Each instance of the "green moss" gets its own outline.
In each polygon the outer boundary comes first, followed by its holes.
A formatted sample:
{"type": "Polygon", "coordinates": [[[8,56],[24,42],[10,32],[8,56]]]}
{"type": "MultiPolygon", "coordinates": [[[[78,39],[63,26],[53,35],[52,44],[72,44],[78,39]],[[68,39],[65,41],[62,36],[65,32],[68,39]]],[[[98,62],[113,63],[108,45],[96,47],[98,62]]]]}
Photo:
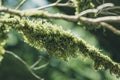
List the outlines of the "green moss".
{"type": "Polygon", "coordinates": [[[32,46],[38,49],[39,50],[43,50],[43,49],[47,51],[49,55],[56,56],[54,57],[60,58],[66,60],[67,60],[71,57],[75,57],[79,55],[79,53],[81,53],[86,56],[90,58],[94,61],[94,67],[96,70],[105,69],[109,69],[111,73],[113,73],[117,75],[118,76],[120,76],[120,65],[117,63],[113,61],[107,56],[103,55],[101,51],[89,45],[84,41],[80,38],[74,35],[69,31],[65,31],[60,27],[56,25],[53,25],[47,22],[43,23],[42,21],[31,21],[27,19],[23,18],[25,19],[18,20],[16,24],[12,24],[15,25],[11,28],[13,28],[20,32],[24,35],[25,41],[26,42],[32,46]]]}
{"type": "Polygon", "coordinates": [[[71,35],[69,31],[64,31],[62,28],[55,25],[53,25],[49,23],[35,22],[37,21],[32,22],[34,21],[29,21],[25,23],[25,27],[21,28],[21,32],[23,33],[25,38],[25,42],[26,42],[40,50],[43,49],[45,49],[48,53],[49,54],[53,56],[55,56],[61,58],[65,60],[69,58],[70,57],[76,57],[78,55],[79,49],[78,45],[79,39],[78,37],[72,35],[72,33],[71,35]]]}
{"type": "MultiPolygon", "coordinates": [[[[94,7],[94,3],[93,5],[92,0],[73,0],[74,6],[75,4],[75,8],[76,12],[75,10],[75,15],[79,15],[82,11],[84,11],[88,9],[93,9],[94,7]]],[[[91,30],[95,29],[100,28],[100,26],[91,24],[89,22],[89,24],[85,22],[79,21],[78,20],[78,25],[79,25],[85,29],[91,30]]],[[[95,14],[87,14],[82,16],[91,17],[93,17],[91,18],[95,17],[95,14]]]]}
{"type": "Polygon", "coordinates": [[[3,59],[3,55],[5,52],[4,48],[3,48],[6,43],[7,35],[8,29],[5,24],[0,24],[0,61],[3,59]]]}
{"type": "Polygon", "coordinates": [[[81,1],[79,0],[73,0],[73,4],[74,2],[76,12],[75,13],[76,15],[79,14],[80,10],[80,6],[79,8],[80,4],[81,1]]]}
{"type": "Polygon", "coordinates": [[[90,58],[94,61],[94,66],[95,70],[99,70],[103,69],[111,71],[109,72],[115,74],[116,74],[117,77],[120,77],[120,67],[119,63],[117,63],[111,60],[109,57],[102,54],[101,51],[95,48],[90,46],[88,49],[88,54],[90,58]]]}
{"type": "Polygon", "coordinates": [[[6,32],[8,31],[5,27],[5,25],[0,24],[0,45],[4,45],[5,44],[5,40],[7,37],[6,32]]]}
{"type": "MultiPolygon", "coordinates": [[[[79,55],[79,53],[81,53],[86,56],[90,58],[94,61],[94,68],[97,70],[103,69],[107,69],[111,71],[109,72],[116,74],[117,77],[120,77],[120,64],[113,61],[107,56],[103,55],[101,51],[91,46],[86,43],[85,42],[85,41],[78,37],[74,35],[69,31],[65,31],[60,27],[56,25],[53,25],[47,22],[43,23],[42,21],[34,20],[34,21],[26,19],[27,18],[20,18],[16,16],[16,17],[9,19],[3,19],[0,24],[0,61],[3,57],[1,56],[3,55],[5,51],[4,48],[3,48],[6,42],[7,36],[7,32],[8,32],[10,28],[12,28],[22,33],[25,39],[25,43],[26,42],[32,46],[38,49],[39,50],[43,50],[43,49],[47,51],[49,55],[56,56],[54,57],[60,58],[66,60],[70,58],[71,57],[75,57],[79,55]]],[[[76,2],[76,9],[78,5],[78,4],[82,5],[82,3],[76,2]]],[[[78,7],[77,12],[79,12],[80,7],[78,7]]],[[[85,0],[75,0],[78,1],[87,1],[85,0]]]]}
{"type": "Polygon", "coordinates": [[[0,46],[0,62],[1,62],[3,58],[3,53],[4,55],[5,51],[3,47],[4,46],[0,46]]]}
{"type": "Polygon", "coordinates": [[[76,12],[75,13],[76,15],[83,11],[87,9],[90,9],[94,7],[93,2],[92,4],[92,0],[73,0],[73,2],[75,6],[76,12]]]}

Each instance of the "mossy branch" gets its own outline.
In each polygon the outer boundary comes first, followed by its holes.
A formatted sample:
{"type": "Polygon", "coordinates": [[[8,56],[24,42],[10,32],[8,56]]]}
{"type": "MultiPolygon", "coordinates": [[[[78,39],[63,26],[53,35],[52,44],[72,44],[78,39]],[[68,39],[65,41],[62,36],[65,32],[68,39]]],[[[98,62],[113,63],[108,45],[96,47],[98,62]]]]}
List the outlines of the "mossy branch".
{"type": "MultiPolygon", "coordinates": [[[[13,18],[9,18],[7,19],[2,19],[0,20],[1,24],[5,24],[7,26],[16,30],[24,35],[25,41],[26,42],[32,46],[38,49],[39,50],[43,50],[43,49],[47,51],[49,55],[56,56],[54,57],[60,58],[66,60],[67,60],[71,57],[77,57],[81,53],[86,56],[90,58],[94,61],[94,66],[96,70],[103,69],[107,70],[107,69],[112,73],[113,73],[118,77],[120,77],[120,64],[113,61],[107,56],[103,55],[101,51],[89,45],[83,40],[79,37],[78,37],[74,35],[70,33],[72,32],[66,31],[65,31],[60,27],[56,25],[53,25],[47,22],[43,23],[42,21],[33,21],[23,18],[21,19],[17,18],[11,19],[13,18]]],[[[5,27],[4,25],[3,27],[5,27]]]]}
{"type": "Polygon", "coordinates": [[[96,27],[97,29],[96,24],[105,28],[113,32],[114,34],[119,35],[120,35],[120,30],[109,24],[107,23],[118,23],[120,22],[120,18],[119,14],[118,16],[106,16],[94,18],[85,17],[84,15],[94,13],[92,14],[96,14],[100,11],[101,11],[102,8],[112,6],[110,3],[109,6],[106,2],[105,6],[104,4],[100,6],[99,6],[95,9],[90,9],[82,11],[77,15],[67,15],[58,13],[56,14],[52,14],[46,11],[42,10],[38,10],[34,9],[24,10],[20,11],[20,10],[11,9],[3,7],[0,7],[0,12],[8,13],[11,14],[21,17],[33,17],[44,18],[49,19],[47,18],[53,19],[51,18],[56,19],[62,19],[73,22],[80,22],[80,23],[82,22],[83,24],[86,23],[86,25],[93,24],[92,26],[86,27],[88,28],[90,27],[91,29],[94,24],[94,30],[96,27]],[[108,6],[106,6],[107,4],[108,6]]]}
{"type": "Polygon", "coordinates": [[[9,30],[8,26],[7,26],[4,24],[0,23],[0,61],[2,61],[3,57],[2,55],[5,53],[4,47],[5,43],[6,45],[7,33],[9,30]]]}

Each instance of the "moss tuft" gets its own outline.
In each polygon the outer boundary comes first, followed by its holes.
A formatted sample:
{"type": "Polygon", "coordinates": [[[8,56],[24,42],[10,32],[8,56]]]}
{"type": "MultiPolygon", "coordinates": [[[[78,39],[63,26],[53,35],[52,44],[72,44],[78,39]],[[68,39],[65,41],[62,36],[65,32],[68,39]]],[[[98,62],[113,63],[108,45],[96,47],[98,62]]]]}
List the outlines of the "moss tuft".
{"type": "Polygon", "coordinates": [[[80,38],[77,37],[73,35],[69,32],[68,31],[64,31],[62,28],[55,25],[53,25],[49,23],[45,23],[32,21],[29,21],[25,23],[25,27],[21,28],[22,33],[23,33],[25,38],[25,42],[29,43],[30,45],[35,47],[40,50],[42,49],[46,49],[46,50],[50,55],[58,57],[63,59],[66,60],[69,58],[67,57],[75,57],[77,56],[79,51],[79,47],[78,43],[80,39],[80,38]]]}
{"type": "Polygon", "coordinates": [[[5,52],[4,48],[3,48],[6,43],[7,35],[8,29],[6,25],[2,24],[0,24],[0,61],[2,61],[3,57],[3,55],[5,52]]]}
{"type": "Polygon", "coordinates": [[[4,46],[0,46],[0,62],[1,62],[3,58],[3,53],[4,55],[5,51],[3,47],[4,46]]]}
{"type": "Polygon", "coordinates": [[[94,3],[93,5],[92,0],[72,0],[75,6],[76,11],[75,14],[77,15],[81,12],[87,9],[90,9],[94,7],[94,3]]]}
{"type": "Polygon", "coordinates": [[[87,57],[91,58],[94,62],[94,68],[97,70],[103,69],[110,70],[110,72],[116,74],[118,76],[120,76],[120,65],[117,63],[113,61],[107,56],[103,55],[101,51],[87,44],[80,38],[72,34],[68,31],[65,31],[60,27],[56,25],[53,25],[47,22],[43,23],[42,21],[31,21],[27,19],[24,19],[20,21],[20,24],[18,22],[17,26],[15,25],[14,29],[18,30],[20,32],[24,35],[25,41],[26,42],[32,46],[38,49],[39,50],[43,50],[43,49],[47,51],[49,55],[56,56],[54,57],[60,58],[66,60],[67,60],[71,57],[76,57],[81,53],[87,57]],[[21,26],[21,24],[22,24],[24,25],[21,26]]]}

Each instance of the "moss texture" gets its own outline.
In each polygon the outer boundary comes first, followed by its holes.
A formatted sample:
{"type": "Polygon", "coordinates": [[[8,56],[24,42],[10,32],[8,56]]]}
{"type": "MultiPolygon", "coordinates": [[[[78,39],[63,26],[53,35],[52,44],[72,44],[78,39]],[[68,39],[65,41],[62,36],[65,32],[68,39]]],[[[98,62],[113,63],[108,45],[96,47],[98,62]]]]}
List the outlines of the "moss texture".
{"type": "Polygon", "coordinates": [[[90,9],[94,7],[93,2],[92,4],[92,0],[72,0],[75,6],[76,11],[75,14],[77,15],[81,12],[87,9],[90,9]]]}
{"type": "MultiPolygon", "coordinates": [[[[66,60],[67,60],[71,57],[77,57],[81,53],[86,56],[90,58],[94,61],[94,68],[97,70],[103,69],[107,70],[107,69],[112,73],[116,74],[117,77],[120,77],[120,67],[119,63],[117,63],[113,61],[107,56],[103,55],[101,51],[89,45],[83,40],[81,38],[74,35],[69,31],[66,31],[64,30],[60,27],[56,25],[51,24],[47,22],[44,22],[36,20],[29,20],[24,18],[20,19],[16,18],[16,22],[15,19],[12,23],[12,21],[10,22],[7,18],[7,21],[5,20],[6,25],[1,25],[5,27],[2,27],[1,27],[1,31],[3,31],[3,33],[2,33],[3,35],[5,31],[6,32],[7,29],[4,30],[4,28],[9,27],[13,28],[14,29],[23,34],[24,38],[25,38],[25,42],[38,49],[39,50],[45,50],[47,51],[49,55],[66,60]],[[12,24],[12,27],[11,26],[12,24]],[[3,30],[2,29],[3,28],[3,30]]],[[[2,38],[1,39],[2,41],[2,38]]]]}
{"type": "Polygon", "coordinates": [[[120,76],[120,66],[119,64],[114,62],[107,56],[103,55],[101,51],[87,44],[80,38],[74,35],[70,32],[68,31],[64,31],[61,27],[47,23],[48,22],[43,23],[39,21],[31,21],[27,20],[29,21],[24,21],[25,26],[20,29],[20,31],[24,34],[25,40],[25,42],[29,43],[32,46],[40,50],[43,49],[45,49],[48,53],[48,54],[62,59],[67,60],[71,57],[75,57],[79,55],[79,53],[81,53],[86,56],[90,58],[94,61],[94,66],[96,70],[103,69],[109,69],[111,73],[113,73],[117,75],[118,76],[120,76]]]}
{"type": "Polygon", "coordinates": [[[7,25],[1,24],[0,25],[0,61],[2,61],[3,57],[4,52],[5,54],[4,46],[6,43],[7,36],[8,28],[7,30],[7,25]]]}
{"type": "Polygon", "coordinates": [[[80,39],[79,37],[78,39],[78,37],[71,34],[70,33],[69,31],[64,31],[62,28],[55,25],[53,25],[49,23],[45,23],[33,21],[27,21],[29,22],[25,22],[25,27],[21,28],[20,32],[21,31],[24,35],[25,39],[25,43],[26,42],[40,50],[45,49],[48,53],[49,54],[53,56],[55,56],[63,59],[66,60],[70,57],[73,56],[71,57],[75,57],[77,56],[79,51],[79,47],[78,43],[80,39]]]}

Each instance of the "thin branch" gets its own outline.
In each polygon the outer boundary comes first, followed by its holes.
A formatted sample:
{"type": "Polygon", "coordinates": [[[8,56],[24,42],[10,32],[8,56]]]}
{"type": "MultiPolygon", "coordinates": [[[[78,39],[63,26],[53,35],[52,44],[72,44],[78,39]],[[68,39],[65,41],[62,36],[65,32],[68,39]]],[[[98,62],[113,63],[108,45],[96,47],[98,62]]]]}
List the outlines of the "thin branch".
{"type": "MultiPolygon", "coordinates": [[[[51,18],[58,19],[62,19],[73,22],[77,22],[80,21],[85,22],[91,24],[98,24],[103,26],[104,27],[105,27],[110,30],[114,33],[118,35],[119,34],[120,36],[119,31],[118,29],[111,29],[110,26],[101,24],[99,23],[104,22],[106,23],[109,22],[113,23],[114,22],[120,23],[120,16],[107,16],[95,18],[90,18],[84,17],[77,15],[72,15],[58,14],[51,14],[45,11],[41,10],[37,11],[39,10],[24,10],[22,11],[10,9],[3,7],[1,7],[0,10],[0,12],[3,12],[12,14],[17,15],[21,17],[23,16],[27,16],[32,17],[33,16],[34,17],[38,17],[51,18]]],[[[80,13],[81,15],[86,14],[92,12],[97,12],[96,9],[90,9],[85,12],[82,12],[80,13]]]]}
{"type": "Polygon", "coordinates": [[[57,1],[51,4],[40,7],[36,8],[36,10],[39,10],[44,9],[50,7],[56,6],[61,0],[57,0],[57,1]]]}
{"type": "Polygon", "coordinates": [[[55,6],[65,7],[69,7],[74,8],[74,5],[71,3],[60,3],[55,6]]]}
{"type": "Polygon", "coordinates": [[[80,16],[80,20],[85,22],[86,21],[87,22],[96,24],[102,22],[115,22],[120,23],[120,16],[106,16],[104,17],[93,18],[81,17],[80,16]]]}
{"type": "Polygon", "coordinates": [[[78,17],[91,13],[97,14],[100,10],[100,13],[103,9],[108,8],[114,6],[114,4],[110,3],[106,3],[104,4],[103,4],[99,6],[95,9],[88,9],[83,11],[78,14],[78,17]]]}
{"type": "Polygon", "coordinates": [[[23,0],[18,4],[20,5],[16,5],[18,6],[14,9],[19,9],[26,1],[27,0],[23,0]]]}
{"type": "Polygon", "coordinates": [[[30,16],[28,17],[32,16],[36,17],[34,16],[39,17],[49,18],[64,19],[70,21],[76,22],[80,20],[81,21],[86,21],[91,23],[106,22],[120,22],[120,16],[107,16],[95,18],[80,17],[78,16],[72,15],[58,14],[60,13],[56,14],[51,14],[45,11],[39,10],[41,11],[36,10],[30,11],[32,10],[26,10],[22,11],[10,9],[2,7],[1,9],[0,7],[0,12],[4,12],[13,14],[21,16],[30,16]]]}
{"type": "Polygon", "coordinates": [[[38,63],[39,65],[39,61],[40,62],[42,58],[40,56],[39,58],[33,65],[32,64],[30,68],[33,69],[38,63]]]}
{"type": "Polygon", "coordinates": [[[0,0],[0,6],[2,6],[2,0],[0,0]]]}
{"type": "Polygon", "coordinates": [[[97,9],[88,9],[83,11],[77,15],[78,17],[91,13],[98,13],[99,10],[97,9]]]}
{"type": "Polygon", "coordinates": [[[47,5],[36,8],[30,9],[31,10],[41,10],[46,8],[58,6],[61,7],[74,7],[74,5],[68,1],[69,2],[63,3],[58,3],[62,0],[57,0],[57,1],[51,4],[47,4],[47,5]]]}
{"type": "Polygon", "coordinates": [[[118,14],[114,12],[102,10],[103,11],[99,12],[101,15],[109,15],[118,16],[118,14]]]}
{"type": "Polygon", "coordinates": [[[9,9],[5,7],[0,7],[0,12],[3,12],[12,14],[20,16],[22,16],[22,15],[21,11],[13,9],[9,9]]]}
{"type": "Polygon", "coordinates": [[[120,30],[117,29],[111,25],[107,23],[103,22],[99,23],[102,25],[100,26],[105,26],[103,27],[113,32],[114,34],[119,35],[120,35],[120,30]]]}
{"type": "Polygon", "coordinates": [[[100,25],[105,28],[113,32],[114,34],[119,35],[120,35],[120,30],[118,29],[117,29],[111,25],[105,22],[116,22],[120,23],[120,16],[111,16],[109,17],[103,17],[94,19],[90,18],[83,17],[82,16],[80,20],[87,23],[91,24],[95,24],[100,25]]]}
{"type": "Polygon", "coordinates": [[[96,9],[101,10],[105,8],[112,7],[115,5],[112,3],[105,3],[101,5],[96,8],[96,9]]]}
{"type": "Polygon", "coordinates": [[[38,67],[34,67],[33,70],[38,70],[43,68],[47,66],[49,64],[47,63],[43,65],[38,67]]]}
{"type": "Polygon", "coordinates": [[[45,80],[40,77],[34,72],[33,72],[29,66],[24,60],[14,53],[10,51],[5,50],[5,53],[7,53],[13,56],[26,66],[30,73],[38,80],[45,80]]]}
{"type": "Polygon", "coordinates": [[[114,7],[110,7],[103,9],[106,10],[111,10],[120,9],[120,6],[112,6],[114,7]]]}

